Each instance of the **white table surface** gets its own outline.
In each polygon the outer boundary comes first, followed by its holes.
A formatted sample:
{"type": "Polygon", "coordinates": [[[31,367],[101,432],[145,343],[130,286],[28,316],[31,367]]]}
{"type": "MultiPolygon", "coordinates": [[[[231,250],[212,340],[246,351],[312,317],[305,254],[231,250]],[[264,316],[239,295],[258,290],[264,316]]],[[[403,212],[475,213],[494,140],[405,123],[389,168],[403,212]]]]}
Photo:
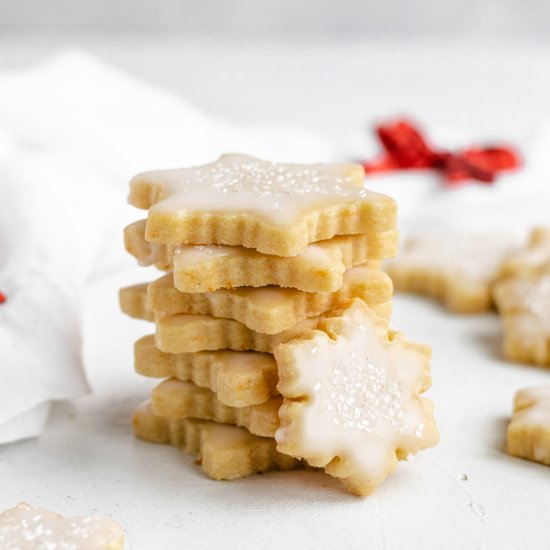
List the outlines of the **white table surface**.
{"type": "MultiPolygon", "coordinates": [[[[510,416],[514,391],[524,386],[550,382],[549,371],[505,362],[500,353],[500,327],[497,315],[453,316],[423,298],[397,296],[392,326],[406,331],[413,340],[434,344],[432,397],[441,434],[441,444],[404,464],[371,497],[361,500],[346,493],[339,483],[322,474],[310,472],[273,473],[224,483],[207,480],[190,458],[178,450],[133,440],[130,419],[132,409],[146,396],[154,381],[139,378],[132,370],[132,341],[151,330],[145,323],[126,318],[117,311],[117,288],[148,277],[128,262],[128,271],[91,288],[86,311],[86,358],[94,393],[73,404],[56,405],[43,437],[0,447],[0,510],[24,500],[68,515],[93,513],[111,515],[125,526],[128,550],[203,548],[356,548],[537,549],[550,548],[550,470],[546,467],[507,456],[503,450],[506,424],[510,416]]],[[[420,118],[454,124],[526,129],[548,115],[550,93],[549,48],[502,46],[476,51],[466,44],[449,51],[449,46],[374,47],[372,43],[335,45],[319,43],[294,51],[290,43],[256,47],[238,42],[229,46],[208,42],[199,48],[195,41],[111,41],[95,38],[79,42],[138,74],[154,79],[196,101],[199,105],[238,121],[294,121],[337,136],[362,131],[362,120],[369,115],[391,113],[405,108],[420,118]],[[343,104],[335,99],[344,88],[350,99],[343,104]],[[403,70],[399,75],[386,72],[392,62],[403,70]],[[227,93],[220,93],[219,81],[227,82],[227,93]]],[[[39,58],[64,42],[56,38],[44,40],[1,37],[0,67],[14,67],[39,58]]]]}

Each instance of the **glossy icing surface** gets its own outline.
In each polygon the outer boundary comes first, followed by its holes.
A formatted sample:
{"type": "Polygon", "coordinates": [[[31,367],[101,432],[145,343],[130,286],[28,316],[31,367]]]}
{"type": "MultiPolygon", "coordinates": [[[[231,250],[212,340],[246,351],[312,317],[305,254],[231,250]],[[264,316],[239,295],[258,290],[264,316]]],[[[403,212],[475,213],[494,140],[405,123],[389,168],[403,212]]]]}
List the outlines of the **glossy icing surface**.
{"type": "MultiPolygon", "coordinates": [[[[299,372],[298,389],[308,399],[300,423],[304,457],[333,452],[337,456],[348,456],[355,463],[355,468],[367,476],[380,476],[397,447],[418,450],[425,428],[424,418],[418,395],[421,378],[424,374],[424,357],[417,352],[403,347],[400,343],[387,341],[385,326],[374,320],[374,315],[366,315],[364,309],[353,307],[345,312],[343,330],[334,341],[321,331],[314,339],[305,341],[293,354],[299,372]]],[[[277,432],[277,441],[284,441],[287,434],[284,428],[277,432]]]]}
{"type": "Polygon", "coordinates": [[[197,167],[147,172],[132,178],[131,186],[145,183],[162,188],[161,200],[151,207],[150,212],[178,214],[182,212],[203,211],[226,211],[252,212],[269,216],[273,222],[289,222],[304,206],[327,202],[375,199],[379,196],[362,188],[364,174],[361,166],[356,164],[299,165],[274,163],[239,154],[228,154],[209,164],[197,167]]]}
{"type": "Polygon", "coordinates": [[[78,517],[64,518],[57,514],[39,508],[35,508],[25,503],[21,503],[15,507],[0,514],[0,549],[35,550],[114,550],[122,548],[123,532],[120,526],[112,520],[106,518],[86,517],[78,517]]]}
{"type": "Polygon", "coordinates": [[[549,431],[550,435],[550,385],[544,385],[524,389],[519,391],[516,395],[515,400],[515,412],[512,420],[514,424],[533,425],[537,425],[549,431]]]}
{"type": "Polygon", "coordinates": [[[506,292],[503,291],[499,293],[499,308],[504,312],[513,310],[520,315],[523,314],[531,318],[529,325],[532,329],[537,329],[550,336],[550,273],[542,276],[536,279],[515,279],[511,281],[506,281],[505,286],[506,292]]]}

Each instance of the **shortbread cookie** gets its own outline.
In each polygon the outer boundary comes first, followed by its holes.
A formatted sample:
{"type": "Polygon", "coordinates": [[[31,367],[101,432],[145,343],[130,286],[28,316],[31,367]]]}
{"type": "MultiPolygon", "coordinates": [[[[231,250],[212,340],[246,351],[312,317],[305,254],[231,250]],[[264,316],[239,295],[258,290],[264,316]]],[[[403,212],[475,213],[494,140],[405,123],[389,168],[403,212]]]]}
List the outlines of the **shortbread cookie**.
{"type": "Polygon", "coordinates": [[[119,304],[122,312],[131,317],[136,319],[140,319],[152,322],[155,321],[155,314],[148,306],[148,300],[147,293],[148,283],[141,283],[127,287],[119,289],[119,304]]]}
{"type": "Polygon", "coordinates": [[[533,277],[540,275],[543,271],[550,271],[550,227],[539,227],[532,231],[527,245],[511,252],[504,258],[501,268],[503,276],[508,277],[512,276],[533,277]]]}
{"type": "Polygon", "coordinates": [[[186,382],[172,378],[164,381],[154,388],[151,398],[151,410],[155,415],[171,419],[186,418],[190,417],[208,420],[226,424],[233,424],[247,428],[252,434],[265,437],[273,437],[279,425],[279,419],[277,413],[282,401],[279,396],[270,399],[264,403],[245,407],[230,407],[220,402],[214,393],[207,389],[199,387],[191,382],[186,382]]]}
{"type": "MultiPolygon", "coordinates": [[[[249,350],[272,353],[277,345],[301,335],[304,330],[310,330],[314,328],[319,318],[315,317],[306,319],[298,323],[291,328],[276,334],[266,334],[257,332],[250,329],[243,324],[231,319],[223,319],[202,315],[179,314],[157,318],[156,324],[155,343],[158,349],[167,353],[191,353],[199,351],[227,349],[240,351],[249,350]]],[[[372,306],[372,310],[379,316],[388,320],[391,314],[392,302],[390,301],[376,306],[372,306]]]]}
{"type": "Polygon", "coordinates": [[[515,278],[507,279],[496,284],[493,290],[494,299],[502,319],[504,334],[504,352],[507,358],[512,360],[537,364],[543,366],[550,366],[550,269],[547,273],[535,278],[515,278]]]}
{"type": "Polygon", "coordinates": [[[218,351],[205,351],[194,353],[170,354],[162,352],[155,347],[154,336],[150,335],[142,338],[136,342],[134,347],[136,371],[143,375],[158,378],[167,378],[172,377],[185,381],[191,381],[197,385],[212,390],[223,404],[235,407],[243,407],[261,403],[278,394],[276,386],[278,380],[276,362],[271,354],[222,350],[218,351]]]}
{"type": "Polygon", "coordinates": [[[146,229],[146,240],[166,244],[220,244],[253,248],[263,253],[281,256],[293,256],[304,252],[309,243],[331,238],[336,235],[380,232],[394,229],[396,220],[396,203],[388,197],[363,189],[364,173],[360,164],[304,165],[280,164],[263,161],[244,155],[224,155],[213,163],[198,167],[142,173],[131,180],[129,202],[135,206],[149,210],[146,229]]]}
{"type": "MultiPolygon", "coordinates": [[[[333,293],[308,293],[301,291],[276,287],[260,288],[243,287],[231,290],[221,289],[213,293],[192,294],[182,293],[174,288],[170,273],[149,284],[143,283],[123,288],[119,291],[119,300],[122,311],[132,317],[151,321],[172,314],[185,313],[235,319],[253,330],[267,334],[273,334],[286,330],[307,317],[312,317],[337,306],[342,302],[355,297],[363,299],[369,306],[374,308],[390,302],[393,288],[391,280],[386,273],[363,266],[358,266],[347,271],[344,275],[344,285],[340,290],[333,293]]],[[[388,309],[381,306],[381,311],[388,309]]]]}
{"type": "Polygon", "coordinates": [[[509,454],[545,464],[550,465],[550,385],[533,387],[517,391],[514,401],[514,414],[507,430],[507,446],[509,454]]]}
{"type": "Polygon", "coordinates": [[[15,507],[0,513],[0,548],[4,550],[32,550],[62,549],[81,550],[122,550],[124,545],[124,536],[122,528],[114,521],[108,518],[90,517],[71,517],[65,518],[55,513],[40,508],[36,508],[24,503],[20,503],[15,507]]]}
{"type": "Polygon", "coordinates": [[[188,453],[198,455],[203,470],[207,476],[217,480],[231,480],[273,470],[289,470],[303,468],[303,462],[278,452],[274,438],[255,436],[243,428],[209,421],[190,418],[167,419],[153,415],[149,403],[145,402],[134,411],[133,420],[135,436],[151,442],[169,444],[182,448],[188,453]]]}
{"type": "Polygon", "coordinates": [[[279,451],[305,460],[312,466],[325,468],[327,473],[342,480],[351,491],[359,495],[369,495],[396,466],[397,461],[437,443],[438,435],[433,416],[431,401],[419,396],[430,386],[430,347],[407,342],[401,333],[388,333],[387,322],[377,317],[361,300],[354,300],[345,309],[319,322],[316,330],[275,348],[275,355],[279,372],[278,388],[285,400],[278,414],[282,424],[276,435],[279,451]]]}
{"type": "MultiPolygon", "coordinates": [[[[305,330],[312,330],[318,321],[318,317],[307,318],[287,330],[274,334],[259,333],[250,329],[240,322],[230,319],[217,318],[207,315],[181,314],[169,315],[160,313],[154,314],[146,307],[146,301],[144,295],[147,285],[143,284],[122,289],[120,293],[120,304],[123,312],[134,318],[148,320],[153,316],[156,321],[155,344],[160,351],[176,354],[227,349],[239,351],[249,350],[272,353],[276,345],[300,335],[305,330]]],[[[392,300],[370,307],[379,316],[387,320],[391,317],[392,307],[392,300]]]]}
{"type": "MultiPolygon", "coordinates": [[[[182,313],[206,315],[237,320],[256,332],[271,334],[281,332],[309,317],[313,317],[336,307],[343,302],[356,297],[360,298],[370,306],[375,306],[391,300],[393,288],[391,280],[387,274],[381,271],[359,266],[348,270],[344,275],[342,288],[332,293],[312,293],[288,288],[272,287],[257,288],[243,287],[231,290],[221,289],[212,293],[190,294],[181,292],[174,288],[171,273],[149,284],[147,307],[154,312],[172,314],[182,313]]],[[[134,296],[134,291],[130,288],[130,294],[134,296]]]]}
{"type": "Polygon", "coordinates": [[[260,287],[271,285],[293,288],[310,292],[332,292],[339,289],[343,283],[342,277],[345,270],[357,265],[365,264],[373,268],[379,268],[381,260],[394,257],[398,246],[398,231],[394,230],[371,234],[345,235],[308,245],[304,253],[291,257],[282,257],[264,254],[248,248],[216,245],[162,245],[145,241],[145,219],[125,227],[125,247],[143,265],[153,265],[163,270],[174,270],[174,287],[185,293],[211,292],[221,288],[234,288],[243,286],[260,287]]]}
{"type": "Polygon", "coordinates": [[[396,290],[422,293],[440,299],[450,310],[460,313],[478,312],[490,309],[492,305],[491,286],[500,275],[501,264],[506,254],[512,250],[514,242],[512,237],[496,234],[431,234],[412,238],[406,242],[398,258],[387,265],[387,271],[392,279],[396,290]]]}

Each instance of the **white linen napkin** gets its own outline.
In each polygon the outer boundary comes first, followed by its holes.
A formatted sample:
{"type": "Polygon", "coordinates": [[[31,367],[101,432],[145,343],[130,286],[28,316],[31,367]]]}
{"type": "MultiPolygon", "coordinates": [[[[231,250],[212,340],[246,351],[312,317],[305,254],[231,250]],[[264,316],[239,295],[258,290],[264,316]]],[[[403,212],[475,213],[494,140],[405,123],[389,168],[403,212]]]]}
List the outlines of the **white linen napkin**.
{"type": "Polygon", "coordinates": [[[208,117],[188,103],[164,91],[126,75],[81,52],[67,52],[29,70],[0,73],[0,290],[7,295],[7,302],[0,305],[0,444],[40,434],[52,401],[77,397],[89,391],[81,355],[83,293],[97,278],[112,275],[123,262],[122,227],[140,216],[125,204],[129,177],[142,170],[207,162],[227,151],[245,151],[262,157],[304,161],[331,158],[329,146],[321,139],[297,128],[242,128],[208,117]]]}

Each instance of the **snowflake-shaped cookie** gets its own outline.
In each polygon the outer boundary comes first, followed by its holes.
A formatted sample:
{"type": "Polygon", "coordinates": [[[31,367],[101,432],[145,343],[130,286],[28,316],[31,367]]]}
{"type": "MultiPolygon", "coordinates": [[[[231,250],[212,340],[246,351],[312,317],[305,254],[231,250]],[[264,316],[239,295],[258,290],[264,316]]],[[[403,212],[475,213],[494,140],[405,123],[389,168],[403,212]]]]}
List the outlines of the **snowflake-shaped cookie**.
{"type": "Polygon", "coordinates": [[[550,465],[550,385],[536,387],[527,388],[517,392],[514,401],[514,413],[507,431],[507,446],[509,454],[550,465]]]}
{"type": "Polygon", "coordinates": [[[344,309],[320,322],[318,328],[293,341],[280,345],[274,350],[279,372],[278,389],[285,399],[279,412],[281,426],[276,435],[279,451],[297,458],[303,458],[312,466],[325,468],[326,472],[342,480],[352,492],[361,495],[369,495],[395,467],[398,459],[404,459],[420,450],[435,444],[439,440],[430,401],[419,396],[431,385],[430,366],[431,349],[427,346],[410,343],[399,333],[388,333],[387,322],[377,317],[360,299],[354,299],[344,309]]]}
{"type": "Polygon", "coordinates": [[[493,290],[494,299],[502,319],[504,330],[504,353],[511,360],[533,363],[544,366],[550,366],[550,270],[535,278],[515,278],[507,279],[498,283],[493,290]]]}
{"type": "Polygon", "coordinates": [[[500,275],[503,258],[513,249],[514,239],[508,235],[496,234],[421,234],[406,241],[397,259],[388,263],[387,271],[392,279],[396,290],[422,293],[439,299],[451,310],[462,313],[484,311],[492,306],[491,286],[500,275]]]}
{"type": "Polygon", "coordinates": [[[323,164],[313,165],[279,164],[244,155],[232,154],[221,156],[217,161],[203,166],[143,173],[131,179],[130,204],[149,210],[145,235],[148,241],[169,244],[215,244],[240,245],[278,256],[293,256],[304,251],[308,243],[330,238],[339,234],[353,234],[391,230],[395,227],[396,205],[391,198],[363,189],[364,169],[358,164],[323,164]]]}
{"type": "Polygon", "coordinates": [[[15,507],[0,514],[0,549],[24,549],[49,550],[62,549],[95,550],[122,550],[124,543],[123,530],[117,523],[110,519],[93,517],[71,517],[65,518],[55,513],[31,506],[25,503],[21,503],[15,507]]]}

